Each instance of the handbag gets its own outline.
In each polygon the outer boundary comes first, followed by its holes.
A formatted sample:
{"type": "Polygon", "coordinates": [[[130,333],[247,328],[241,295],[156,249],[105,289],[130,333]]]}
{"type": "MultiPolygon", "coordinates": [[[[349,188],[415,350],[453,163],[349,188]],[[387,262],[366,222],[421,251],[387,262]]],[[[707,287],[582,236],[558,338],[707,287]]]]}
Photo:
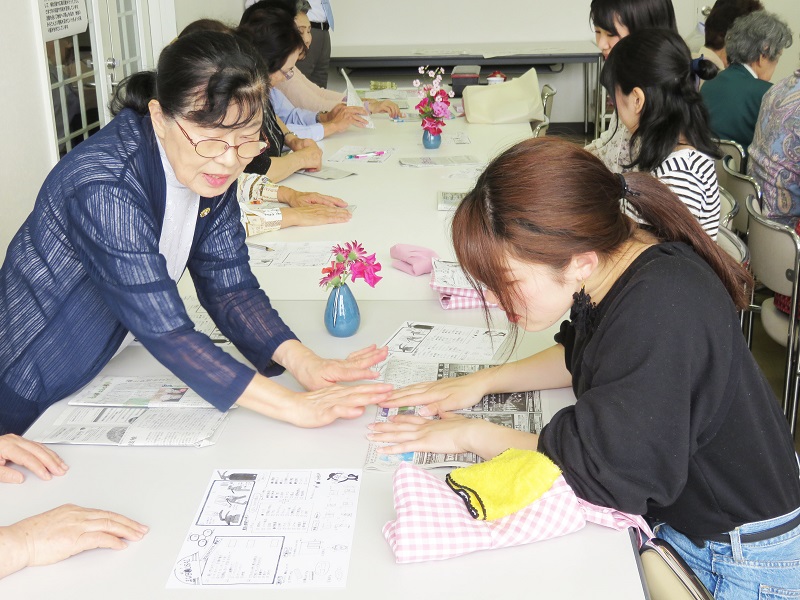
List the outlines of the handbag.
{"type": "Polygon", "coordinates": [[[526,123],[533,121],[544,121],[545,117],[537,75],[534,67],[519,77],[499,84],[487,86],[467,86],[463,92],[463,100],[465,116],[468,122],[493,124],[526,123]]]}

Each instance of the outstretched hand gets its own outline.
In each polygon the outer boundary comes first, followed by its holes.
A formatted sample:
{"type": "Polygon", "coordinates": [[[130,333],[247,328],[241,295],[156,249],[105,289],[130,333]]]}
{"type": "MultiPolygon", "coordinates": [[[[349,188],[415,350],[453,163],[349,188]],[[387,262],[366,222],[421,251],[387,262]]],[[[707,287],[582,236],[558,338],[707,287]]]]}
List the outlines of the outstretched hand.
{"type": "Polygon", "coordinates": [[[340,382],[377,379],[378,373],[370,369],[388,357],[388,347],[378,348],[375,345],[353,352],[344,359],[329,359],[321,358],[305,347],[306,354],[301,361],[294,361],[298,366],[287,366],[301,385],[310,390],[316,390],[340,382]]]}
{"type": "Polygon", "coordinates": [[[475,405],[485,393],[472,376],[465,377],[447,378],[432,382],[419,383],[395,390],[387,402],[381,403],[382,407],[393,408],[407,406],[421,406],[418,413],[424,416],[431,416],[465,408],[475,405]]]}

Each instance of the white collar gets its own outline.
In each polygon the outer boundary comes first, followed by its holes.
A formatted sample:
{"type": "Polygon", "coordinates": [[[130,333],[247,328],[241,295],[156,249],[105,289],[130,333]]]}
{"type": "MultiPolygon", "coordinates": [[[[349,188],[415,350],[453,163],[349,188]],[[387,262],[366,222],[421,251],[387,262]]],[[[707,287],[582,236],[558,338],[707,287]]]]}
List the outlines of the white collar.
{"type": "Polygon", "coordinates": [[[747,64],[742,63],[742,65],[754,78],[758,79],[758,76],[752,68],[747,64]]]}

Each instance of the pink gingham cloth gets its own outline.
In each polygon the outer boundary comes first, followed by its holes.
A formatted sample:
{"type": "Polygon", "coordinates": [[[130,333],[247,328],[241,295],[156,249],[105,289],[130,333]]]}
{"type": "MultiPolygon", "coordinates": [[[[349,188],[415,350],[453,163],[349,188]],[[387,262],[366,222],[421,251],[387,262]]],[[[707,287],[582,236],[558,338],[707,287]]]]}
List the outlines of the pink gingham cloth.
{"type": "Polygon", "coordinates": [[[402,463],[395,473],[393,483],[394,501],[397,518],[384,526],[383,533],[395,555],[397,563],[408,563],[451,558],[480,550],[515,546],[562,536],[582,529],[588,521],[620,530],[631,526],[644,527],[645,534],[652,535],[642,518],[586,503],[577,497],[561,475],[550,489],[537,500],[514,514],[492,521],[475,520],[469,513],[463,501],[445,483],[426,471],[407,463],[402,463]]]}
{"type": "MultiPolygon", "coordinates": [[[[483,304],[477,290],[470,288],[456,288],[444,286],[435,283],[435,273],[431,274],[430,287],[440,295],[440,304],[444,310],[479,308],[483,308],[483,304]]],[[[486,303],[490,307],[496,307],[496,304],[486,303]]]]}

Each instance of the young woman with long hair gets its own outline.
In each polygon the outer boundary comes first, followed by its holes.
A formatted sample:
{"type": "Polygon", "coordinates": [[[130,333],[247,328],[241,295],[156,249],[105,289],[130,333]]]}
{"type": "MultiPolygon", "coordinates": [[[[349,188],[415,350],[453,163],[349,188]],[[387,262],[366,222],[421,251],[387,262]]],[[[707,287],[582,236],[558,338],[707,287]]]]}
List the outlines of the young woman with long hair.
{"type": "Polygon", "coordinates": [[[718,599],[758,598],[760,586],[786,590],[800,590],[800,482],[797,459],[786,419],[744,340],[736,310],[748,304],[749,273],[719,249],[671,190],[648,173],[613,174],[593,155],[562,140],[543,138],[521,142],[493,160],[455,212],[452,229],[457,258],[487,302],[500,304],[513,327],[539,332],[555,324],[569,311],[551,348],[529,357],[462,377],[417,385],[395,391],[387,406],[422,405],[421,416],[396,416],[392,422],[371,425],[370,440],[390,443],[381,452],[472,452],[487,460],[512,447],[542,451],[558,465],[577,495],[595,504],[645,516],[658,523],[657,534],[674,545],[718,599]],[[565,387],[572,386],[578,402],[558,412],[538,435],[456,415],[452,411],[475,405],[484,394],[565,387]]]}

